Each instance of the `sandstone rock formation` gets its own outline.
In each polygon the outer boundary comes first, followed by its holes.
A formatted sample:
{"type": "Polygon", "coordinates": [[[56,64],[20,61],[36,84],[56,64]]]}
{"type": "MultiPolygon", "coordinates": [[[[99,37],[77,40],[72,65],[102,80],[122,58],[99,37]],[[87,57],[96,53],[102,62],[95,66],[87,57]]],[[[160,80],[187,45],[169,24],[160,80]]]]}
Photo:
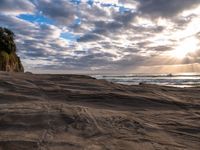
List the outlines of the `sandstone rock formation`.
{"type": "Polygon", "coordinates": [[[24,69],[21,62],[19,57],[17,56],[16,51],[16,46],[14,40],[14,33],[8,29],[0,27],[0,71],[17,72],[24,72],[24,69]]]}
{"type": "Polygon", "coordinates": [[[134,85],[130,86],[111,83],[85,76],[77,75],[43,75],[0,72],[0,150],[198,150],[200,145],[200,88],[177,88],[143,84],[138,86],[134,85]]]}

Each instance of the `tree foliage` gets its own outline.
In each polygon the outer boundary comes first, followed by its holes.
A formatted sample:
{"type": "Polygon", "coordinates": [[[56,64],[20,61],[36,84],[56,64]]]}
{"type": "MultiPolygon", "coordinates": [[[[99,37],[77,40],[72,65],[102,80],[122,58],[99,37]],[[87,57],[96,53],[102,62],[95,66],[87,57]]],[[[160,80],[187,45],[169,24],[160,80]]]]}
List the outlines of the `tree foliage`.
{"type": "Polygon", "coordinates": [[[15,36],[13,32],[10,30],[9,29],[0,27],[0,51],[4,51],[8,53],[9,54],[13,52],[16,52],[16,46],[14,40],[14,36],[15,36]]]}

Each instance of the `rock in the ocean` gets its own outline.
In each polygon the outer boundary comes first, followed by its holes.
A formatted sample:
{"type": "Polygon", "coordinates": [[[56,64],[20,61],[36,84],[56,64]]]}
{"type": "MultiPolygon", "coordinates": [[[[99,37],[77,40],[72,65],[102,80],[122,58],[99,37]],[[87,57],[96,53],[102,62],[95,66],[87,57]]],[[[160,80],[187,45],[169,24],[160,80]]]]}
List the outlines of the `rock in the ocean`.
{"type": "Polygon", "coordinates": [[[0,71],[17,72],[24,72],[24,69],[19,57],[17,56],[16,51],[16,46],[14,40],[14,33],[8,29],[0,27],[0,71]]]}

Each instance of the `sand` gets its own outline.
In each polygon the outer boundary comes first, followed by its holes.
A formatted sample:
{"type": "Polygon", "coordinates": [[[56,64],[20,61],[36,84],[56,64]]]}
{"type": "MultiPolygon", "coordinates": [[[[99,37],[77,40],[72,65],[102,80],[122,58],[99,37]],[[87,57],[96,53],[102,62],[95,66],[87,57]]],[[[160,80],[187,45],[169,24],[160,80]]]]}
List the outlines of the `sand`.
{"type": "Polygon", "coordinates": [[[97,80],[91,77],[79,75],[41,75],[17,73],[8,73],[0,72],[0,150],[83,150],[178,150],[200,150],[200,88],[180,88],[151,85],[144,85],[130,86],[111,83],[103,80],[97,80]]]}

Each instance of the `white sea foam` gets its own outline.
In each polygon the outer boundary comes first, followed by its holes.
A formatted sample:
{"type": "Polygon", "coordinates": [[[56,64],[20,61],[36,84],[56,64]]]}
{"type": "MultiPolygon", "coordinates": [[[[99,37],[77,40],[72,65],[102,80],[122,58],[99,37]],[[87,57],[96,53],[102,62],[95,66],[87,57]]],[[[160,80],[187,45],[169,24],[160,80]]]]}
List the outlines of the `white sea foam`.
{"type": "Polygon", "coordinates": [[[104,79],[109,81],[112,82],[124,84],[131,85],[137,85],[140,83],[154,84],[161,85],[171,86],[182,87],[194,87],[199,86],[200,88],[200,74],[173,74],[175,75],[167,74],[130,74],[126,75],[91,75],[94,77],[98,79],[104,79]]]}

